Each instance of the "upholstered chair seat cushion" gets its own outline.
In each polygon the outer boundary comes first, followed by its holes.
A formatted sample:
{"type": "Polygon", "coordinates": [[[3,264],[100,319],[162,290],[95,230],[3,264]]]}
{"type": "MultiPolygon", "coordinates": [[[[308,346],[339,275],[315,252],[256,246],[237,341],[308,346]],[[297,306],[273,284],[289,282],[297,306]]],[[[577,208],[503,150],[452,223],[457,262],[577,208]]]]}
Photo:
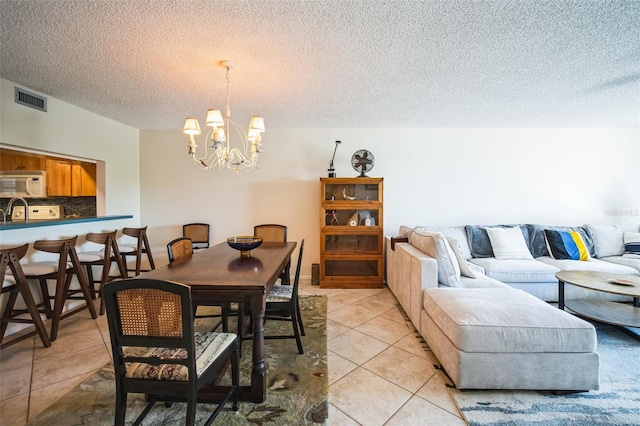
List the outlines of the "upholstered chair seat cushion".
{"type": "Polygon", "coordinates": [[[85,252],[78,252],[78,259],[82,262],[94,262],[99,261],[104,259],[104,251],[89,251],[85,252]]]}
{"type": "MultiPolygon", "coordinates": [[[[236,338],[236,334],[226,333],[194,332],[196,363],[196,371],[199,376],[225,349],[231,345],[236,338]]],[[[188,371],[186,366],[175,364],[162,364],[156,366],[144,363],[136,362],[127,364],[126,378],[161,380],[188,381],[188,371]]],[[[142,357],[153,357],[163,359],[187,359],[187,353],[185,349],[165,348],[157,348],[148,348],[142,357]]]]}
{"type": "Polygon", "coordinates": [[[122,253],[132,253],[137,251],[137,245],[135,244],[118,244],[118,248],[121,254],[122,253]]]}
{"type": "Polygon", "coordinates": [[[288,302],[292,299],[293,295],[293,286],[289,285],[275,285],[272,289],[268,294],[266,299],[267,303],[288,302]]]}
{"type": "MultiPolygon", "coordinates": [[[[58,261],[44,261],[42,262],[32,262],[21,265],[25,276],[34,276],[51,274],[57,272],[59,263],[58,261]]],[[[72,262],[67,262],[67,270],[73,267],[72,262]]]]}

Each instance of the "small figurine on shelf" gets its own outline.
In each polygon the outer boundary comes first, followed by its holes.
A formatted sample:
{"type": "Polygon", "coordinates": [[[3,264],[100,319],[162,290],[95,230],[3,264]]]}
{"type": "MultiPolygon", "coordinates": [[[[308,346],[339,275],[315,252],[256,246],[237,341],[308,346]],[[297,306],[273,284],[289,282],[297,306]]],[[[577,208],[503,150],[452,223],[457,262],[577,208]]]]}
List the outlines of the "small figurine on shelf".
{"type": "Polygon", "coordinates": [[[361,210],[362,211],[358,211],[359,216],[360,224],[366,226],[375,226],[375,220],[371,215],[369,211],[361,210]]]}
{"type": "Polygon", "coordinates": [[[350,226],[357,226],[359,225],[358,218],[358,214],[357,212],[352,215],[353,216],[349,219],[348,224],[350,226]]]}
{"type": "Polygon", "coordinates": [[[334,209],[333,211],[325,213],[325,217],[328,216],[330,216],[330,225],[339,225],[337,215],[337,213],[334,209]]]}
{"type": "Polygon", "coordinates": [[[343,199],[353,201],[357,199],[357,196],[355,194],[352,196],[347,195],[346,190],[346,188],[344,188],[343,191],[343,199]]]}

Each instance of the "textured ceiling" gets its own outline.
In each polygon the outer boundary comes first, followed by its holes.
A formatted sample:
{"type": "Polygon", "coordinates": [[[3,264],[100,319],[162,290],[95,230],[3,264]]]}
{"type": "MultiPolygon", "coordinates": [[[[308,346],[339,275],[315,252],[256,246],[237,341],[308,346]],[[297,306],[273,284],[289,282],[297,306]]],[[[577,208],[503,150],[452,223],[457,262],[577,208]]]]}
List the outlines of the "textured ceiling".
{"type": "Polygon", "coordinates": [[[186,116],[204,117],[207,107],[224,107],[225,71],[216,63],[229,58],[239,65],[231,73],[231,109],[235,120],[247,125],[251,114],[264,115],[267,127],[391,127],[638,126],[640,122],[640,0],[522,1],[479,1],[457,0],[435,1],[326,1],[70,0],[0,0],[0,77],[137,128],[181,128],[186,116]]]}

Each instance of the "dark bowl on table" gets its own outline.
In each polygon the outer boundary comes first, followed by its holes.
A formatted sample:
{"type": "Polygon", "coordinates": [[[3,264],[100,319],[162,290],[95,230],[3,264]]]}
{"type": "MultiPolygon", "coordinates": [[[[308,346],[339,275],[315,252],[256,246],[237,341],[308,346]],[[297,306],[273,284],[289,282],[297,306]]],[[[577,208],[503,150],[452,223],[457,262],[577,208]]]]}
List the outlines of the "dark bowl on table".
{"type": "Polygon", "coordinates": [[[228,245],[232,248],[241,251],[241,257],[250,257],[250,251],[258,247],[262,244],[263,240],[261,237],[247,236],[238,236],[234,237],[227,238],[228,245]]]}

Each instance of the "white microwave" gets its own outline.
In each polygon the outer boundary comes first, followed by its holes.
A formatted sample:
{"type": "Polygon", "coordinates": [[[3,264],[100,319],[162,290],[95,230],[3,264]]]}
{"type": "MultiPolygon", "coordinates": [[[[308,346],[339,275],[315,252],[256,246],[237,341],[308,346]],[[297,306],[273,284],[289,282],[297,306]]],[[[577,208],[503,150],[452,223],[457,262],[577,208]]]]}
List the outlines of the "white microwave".
{"type": "Polygon", "coordinates": [[[47,197],[46,175],[46,171],[33,171],[13,170],[11,171],[0,171],[0,197],[4,198],[17,197],[47,197]]]}

